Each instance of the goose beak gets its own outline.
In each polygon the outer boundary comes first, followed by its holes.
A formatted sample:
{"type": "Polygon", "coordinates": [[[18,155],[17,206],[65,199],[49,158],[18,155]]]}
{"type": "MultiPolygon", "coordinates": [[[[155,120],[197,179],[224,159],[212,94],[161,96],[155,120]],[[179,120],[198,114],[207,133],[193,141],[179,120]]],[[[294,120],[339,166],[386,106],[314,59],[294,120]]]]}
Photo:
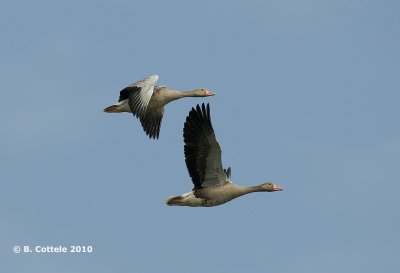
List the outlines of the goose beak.
{"type": "Polygon", "coordinates": [[[206,90],[206,95],[208,96],[212,96],[216,94],[210,91],[206,90]]]}
{"type": "Polygon", "coordinates": [[[278,186],[274,184],[273,191],[280,191],[285,190],[283,188],[278,186]]]}

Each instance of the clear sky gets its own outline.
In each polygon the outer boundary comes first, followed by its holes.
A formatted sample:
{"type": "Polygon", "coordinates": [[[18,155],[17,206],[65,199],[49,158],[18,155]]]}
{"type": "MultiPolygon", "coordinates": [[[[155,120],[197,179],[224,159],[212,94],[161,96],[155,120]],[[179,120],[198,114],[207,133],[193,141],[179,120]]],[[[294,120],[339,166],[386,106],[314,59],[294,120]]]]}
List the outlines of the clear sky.
{"type": "Polygon", "coordinates": [[[127,1],[6,1],[0,3],[0,88],[0,148],[0,272],[14,273],[71,272],[175,272],[239,273],[246,272],[302,273],[398,273],[400,266],[400,125],[400,5],[398,1],[339,0],[331,1],[293,0],[249,1],[127,1]],[[215,208],[168,207],[163,203],[168,196],[191,191],[192,184],[184,163],[182,131],[184,120],[191,107],[209,101],[215,133],[223,151],[223,165],[232,167],[232,181],[247,186],[272,181],[285,188],[284,192],[251,194],[215,208]],[[101,109],[117,101],[120,90],[128,84],[153,74],[160,75],[159,84],[180,90],[207,88],[218,94],[210,98],[191,98],[174,102],[167,106],[158,142],[148,139],[137,120],[129,114],[105,114],[101,109]],[[52,246],[91,245],[93,253],[26,253],[14,254],[12,248],[16,246],[52,246]]]}

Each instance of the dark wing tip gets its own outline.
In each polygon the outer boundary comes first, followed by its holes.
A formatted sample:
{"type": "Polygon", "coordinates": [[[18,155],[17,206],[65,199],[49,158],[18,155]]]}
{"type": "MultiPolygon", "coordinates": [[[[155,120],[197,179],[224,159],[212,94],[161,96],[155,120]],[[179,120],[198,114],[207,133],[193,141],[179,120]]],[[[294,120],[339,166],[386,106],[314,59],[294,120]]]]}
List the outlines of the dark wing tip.
{"type": "Polygon", "coordinates": [[[208,134],[209,132],[213,133],[214,131],[211,121],[210,111],[210,107],[208,102],[206,106],[203,102],[201,106],[198,103],[195,108],[193,106],[188,115],[184,124],[183,133],[185,143],[190,140],[194,137],[201,135],[208,134]]]}
{"type": "Polygon", "coordinates": [[[126,87],[120,91],[120,94],[118,102],[128,99],[129,99],[129,94],[132,92],[140,92],[140,88],[136,86],[130,86],[126,87]]]}

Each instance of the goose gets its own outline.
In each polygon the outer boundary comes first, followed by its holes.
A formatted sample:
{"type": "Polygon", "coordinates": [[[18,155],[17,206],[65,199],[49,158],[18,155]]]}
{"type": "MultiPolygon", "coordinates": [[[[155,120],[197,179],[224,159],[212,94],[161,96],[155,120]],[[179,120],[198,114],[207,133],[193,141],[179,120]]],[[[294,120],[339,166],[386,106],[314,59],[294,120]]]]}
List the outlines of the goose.
{"type": "Polygon", "coordinates": [[[116,113],[127,112],[131,113],[139,119],[146,134],[152,139],[159,139],[160,128],[164,112],[164,106],[170,102],[185,97],[206,97],[216,95],[212,92],[202,88],[184,92],[179,91],[167,88],[166,86],[157,86],[155,85],[159,77],[158,75],[153,75],[141,80],[137,81],[121,90],[118,103],[112,105],[105,108],[103,111],[109,113],[116,113]]]}
{"type": "Polygon", "coordinates": [[[252,192],[269,192],[282,191],[282,188],[270,182],[264,183],[260,185],[251,187],[246,187],[235,184],[230,180],[231,176],[231,168],[223,169],[221,161],[221,149],[219,144],[216,139],[211,121],[209,103],[206,107],[203,102],[201,107],[198,105],[190,111],[183,128],[185,162],[190,176],[194,185],[193,191],[181,195],[169,197],[166,201],[166,205],[175,206],[208,207],[221,205],[233,199],[252,192]]]}

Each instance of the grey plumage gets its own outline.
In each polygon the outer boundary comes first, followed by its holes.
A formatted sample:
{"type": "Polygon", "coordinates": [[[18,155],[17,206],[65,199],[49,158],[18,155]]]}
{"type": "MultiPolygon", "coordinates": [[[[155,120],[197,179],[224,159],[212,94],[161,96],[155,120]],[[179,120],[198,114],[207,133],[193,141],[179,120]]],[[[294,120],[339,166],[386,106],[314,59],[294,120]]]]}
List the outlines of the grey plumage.
{"type": "Polygon", "coordinates": [[[231,172],[231,168],[223,169],[221,158],[221,148],[217,141],[211,121],[209,104],[200,106],[198,105],[190,111],[183,128],[185,162],[194,187],[192,191],[184,194],[170,197],[166,200],[166,204],[172,206],[210,207],[220,205],[240,196],[254,192],[268,192],[284,190],[271,182],[264,183],[257,186],[245,187],[235,184],[230,180],[231,172]]]}
{"type": "Polygon", "coordinates": [[[164,86],[157,86],[155,85],[158,79],[158,75],[153,75],[130,85],[120,91],[118,103],[105,108],[104,111],[109,113],[130,112],[139,119],[145,132],[150,138],[157,139],[159,138],[160,131],[165,105],[170,102],[185,97],[202,97],[215,95],[213,93],[205,89],[197,89],[187,92],[182,92],[170,89],[164,86]]]}

